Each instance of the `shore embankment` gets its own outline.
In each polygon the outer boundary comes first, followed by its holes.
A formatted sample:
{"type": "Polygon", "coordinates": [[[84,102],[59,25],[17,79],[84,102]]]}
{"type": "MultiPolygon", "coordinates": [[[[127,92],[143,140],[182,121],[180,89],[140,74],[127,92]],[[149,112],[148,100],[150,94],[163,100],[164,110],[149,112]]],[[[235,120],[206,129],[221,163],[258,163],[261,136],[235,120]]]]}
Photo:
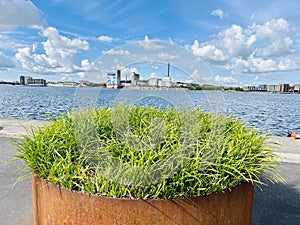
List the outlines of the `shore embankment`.
{"type": "MultiPolygon", "coordinates": [[[[300,178],[299,174],[300,168],[300,140],[296,140],[286,137],[272,136],[267,143],[274,147],[275,153],[281,157],[281,161],[278,162],[282,176],[286,179],[286,183],[272,184],[265,186],[256,187],[253,208],[252,225],[274,225],[285,224],[294,225],[299,224],[300,218],[300,204],[300,178]]],[[[33,224],[32,218],[31,187],[31,183],[30,179],[19,179],[18,177],[25,172],[21,170],[24,165],[20,160],[11,161],[17,153],[12,143],[12,141],[22,137],[20,136],[27,133],[32,129],[45,125],[50,122],[35,120],[0,119],[0,200],[0,224],[11,225],[29,225],[33,224]]]]}

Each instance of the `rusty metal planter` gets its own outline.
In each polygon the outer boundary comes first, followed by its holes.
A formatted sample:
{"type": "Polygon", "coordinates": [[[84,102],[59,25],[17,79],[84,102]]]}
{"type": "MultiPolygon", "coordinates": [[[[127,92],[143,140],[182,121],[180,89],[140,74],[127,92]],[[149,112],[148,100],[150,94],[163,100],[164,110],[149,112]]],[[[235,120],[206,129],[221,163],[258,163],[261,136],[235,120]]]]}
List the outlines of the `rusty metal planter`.
{"type": "Polygon", "coordinates": [[[154,225],[166,225],[181,224],[179,225],[207,224],[214,225],[218,224],[227,225],[236,225],[240,224],[247,225],[251,225],[252,206],[254,191],[253,185],[248,182],[236,187],[230,192],[212,194],[207,196],[195,197],[187,199],[157,200],[141,200],[123,199],[104,197],[75,192],[52,184],[37,177],[32,177],[33,212],[35,225],[93,225],[108,225],[112,224],[117,225],[136,225],[140,224],[145,225],[149,224],[154,225]]]}

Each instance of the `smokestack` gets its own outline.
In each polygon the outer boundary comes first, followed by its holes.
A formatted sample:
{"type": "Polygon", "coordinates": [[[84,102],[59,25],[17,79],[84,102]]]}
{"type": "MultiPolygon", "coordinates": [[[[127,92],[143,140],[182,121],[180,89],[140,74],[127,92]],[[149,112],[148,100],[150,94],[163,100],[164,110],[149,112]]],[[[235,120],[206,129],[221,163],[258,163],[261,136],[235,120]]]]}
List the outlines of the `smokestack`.
{"type": "Polygon", "coordinates": [[[168,63],[168,78],[170,75],[170,63],[168,63]]]}
{"type": "Polygon", "coordinates": [[[117,77],[116,75],[117,83],[117,88],[120,88],[121,84],[121,70],[117,70],[117,77]]]}

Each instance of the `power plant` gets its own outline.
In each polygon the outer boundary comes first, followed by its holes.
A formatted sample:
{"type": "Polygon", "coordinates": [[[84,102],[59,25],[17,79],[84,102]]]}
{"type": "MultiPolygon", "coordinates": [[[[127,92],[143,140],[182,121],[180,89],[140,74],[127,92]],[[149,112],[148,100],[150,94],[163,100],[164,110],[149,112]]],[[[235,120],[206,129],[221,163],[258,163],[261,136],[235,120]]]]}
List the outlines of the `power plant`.
{"type": "Polygon", "coordinates": [[[112,72],[113,73],[107,73],[107,78],[106,87],[109,88],[122,88],[122,87],[138,89],[139,88],[145,89],[162,88],[171,88],[173,85],[170,75],[170,63],[168,63],[167,76],[166,76],[162,78],[150,78],[146,80],[141,80],[140,78],[140,74],[138,74],[134,72],[131,73],[130,82],[127,81],[127,75],[125,82],[121,82],[121,71],[119,70],[118,69],[116,73],[112,72]]]}

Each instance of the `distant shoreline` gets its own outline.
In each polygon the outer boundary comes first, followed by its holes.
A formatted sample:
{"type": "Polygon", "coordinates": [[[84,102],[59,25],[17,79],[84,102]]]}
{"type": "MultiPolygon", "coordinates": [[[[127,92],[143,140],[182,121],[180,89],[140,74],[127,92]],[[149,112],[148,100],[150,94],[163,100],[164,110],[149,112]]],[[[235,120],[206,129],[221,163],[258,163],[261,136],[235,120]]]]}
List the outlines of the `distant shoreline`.
{"type": "Polygon", "coordinates": [[[89,86],[77,86],[79,87],[71,86],[46,86],[30,85],[26,86],[17,84],[18,85],[4,84],[0,84],[0,88],[2,86],[6,86],[25,87],[32,88],[36,87],[47,88],[75,88],[73,89],[80,88],[98,88],[105,89],[110,90],[108,89],[117,90],[155,90],[178,91],[208,91],[227,92],[236,92],[253,93],[257,93],[276,94],[287,94],[289,95],[300,94],[300,92],[285,92],[257,91],[242,91],[230,90],[210,89],[196,90],[198,89],[192,90],[187,88],[179,87],[160,87],[140,86],[129,86],[121,88],[109,88],[101,86],[97,87],[89,86]]]}

